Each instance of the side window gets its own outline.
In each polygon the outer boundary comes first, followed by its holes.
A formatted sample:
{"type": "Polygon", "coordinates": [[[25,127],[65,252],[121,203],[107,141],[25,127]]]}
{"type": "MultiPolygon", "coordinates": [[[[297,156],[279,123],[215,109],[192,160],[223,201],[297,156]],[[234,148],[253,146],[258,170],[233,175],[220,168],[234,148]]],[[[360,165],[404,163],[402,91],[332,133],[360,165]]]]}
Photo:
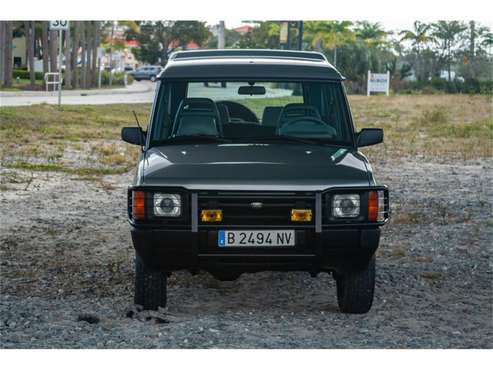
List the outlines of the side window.
{"type": "Polygon", "coordinates": [[[169,101],[170,103],[170,90],[169,85],[161,85],[155,108],[154,117],[153,128],[151,137],[151,141],[158,141],[163,140],[166,136],[166,127],[169,126],[170,116],[169,101]]]}
{"type": "Polygon", "coordinates": [[[332,126],[336,130],[338,138],[342,141],[348,140],[349,136],[349,123],[347,119],[346,109],[347,109],[345,101],[343,98],[341,86],[336,83],[332,83],[328,84],[325,84],[322,91],[323,105],[326,109],[326,113],[323,117],[325,122],[332,126]]]}
{"type": "Polygon", "coordinates": [[[167,139],[170,135],[172,128],[175,115],[181,101],[185,95],[186,87],[186,83],[182,83],[178,82],[174,83],[168,83],[164,82],[160,84],[159,94],[156,103],[153,119],[151,138],[151,146],[155,145],[158,142],[167,139]]]}

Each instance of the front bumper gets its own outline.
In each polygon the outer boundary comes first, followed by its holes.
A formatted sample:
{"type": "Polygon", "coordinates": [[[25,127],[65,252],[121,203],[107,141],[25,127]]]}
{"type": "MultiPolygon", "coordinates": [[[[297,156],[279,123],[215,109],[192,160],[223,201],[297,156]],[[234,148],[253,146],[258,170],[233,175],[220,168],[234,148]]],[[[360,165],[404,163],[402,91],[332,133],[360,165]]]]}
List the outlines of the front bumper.
{"type": "MultiPolygon", "coordinates": [[[[270,270],[287,271],[307,271],[315,274],[322,271],[330,271],[341,272],[366,266],[378,247],[380,235],[380,226],[385,224],[389,216],[388,191],[386,187],[373,186],[371,187],[333,188],[323,192],[311,193],[300,198],[297,194],[289,194],[290,198],[283,200],[280,204],[288,203],[289,207],[293,201],[305,201],[314,211],[314,221],[306,226],[282,223],[264,225],[260,223],[253,225],[246,223],[230,223],[238,219],[231,218],[223,225],[204,225],[199,222],[198,217],[201,207],[207,206],[209,199],[213,201],[220,199],[223,194],[207,194],[191,192],[185,205],[181,224],[159,223],[152,219],[139,223],[130,219],[132,239],[137,254],[148,267],[165,271],[172,271],[184,269],[192,271],[205,270],[217,275],[270,270]],[[364,193],[369,190],[381,190],[385,192],[384,220],[377,222],[368,222],[364,212],[359,219],[348,221],[331,219],[326,207],[331,194],[343,191],[359,191],[364,193]],[[295,247],[218,247],[217,236],[219,230],[238,230],[240,229],[265,230],[294,229],[296,233],[295,247]]],[[[248,202],[261,196],[279,198],[279,194],[262,194],[247,194],[248,202]]],[[[245,205],[237,200],[234,204],[235,209],[245,205]]],[[[131,216],[130,193],[133,189],[129,189],[129,216],[131,216]]],[[[137,190],[153,190],[141,187],[137,190]]],[[[260,198],[268,204],[268,198],[260,198]]],[[[362,209],[366,209],[366,203],[362,204],[362,209]]],[[[230,207],[227,215],[233,213],[230,207]]],[[[239,221],[249,221],[246,217],[239,221]]],[[[366,198],[362,196],[362,201],[366,202],[366,198]]],[[[223,203],[220,208],[228,205],[223,203]]],[[[275,217],[275,213],[270,214],[275,217]]]]}
{"type": "Polygon", "coordinates": [[[380,235],[380,228],[327,228],[318,233],[310,229],[296,229],[296,247],[277,247],[273,248],[259,247],[234,247],[226,248],[217,246],[217,230],[200,230],[195,233],[185,230],[140,229],[132,226],[131,232],[133,242],[136,252],[148,267],[165,271],[172,271],[184,269],[192,271],[205,270],[214,274],[227,272],[233,274],[239,274],[244,272],[271,271],[304,271],[315,273],[322,271],[335,271],[340,272],[365,266],[378,247],[380,235]]]}

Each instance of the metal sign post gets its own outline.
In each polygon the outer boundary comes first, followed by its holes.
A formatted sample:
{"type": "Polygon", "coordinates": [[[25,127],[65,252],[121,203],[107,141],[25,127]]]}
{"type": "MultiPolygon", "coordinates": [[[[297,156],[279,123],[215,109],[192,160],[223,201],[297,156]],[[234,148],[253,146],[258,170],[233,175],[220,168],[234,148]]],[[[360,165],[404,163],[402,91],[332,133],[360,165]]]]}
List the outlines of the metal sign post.
{"type": "Polygon", "coordinates": [[[61,106],[62,86],[63,79],[62,76],[62,66],[63,44],[63,31],[68,30],[69,26],[69,21],[62,21],[59,20],[55,21],[50,21],[50,30],[59,30],[59,45],[58,68],[58,105],[61,106]]]}

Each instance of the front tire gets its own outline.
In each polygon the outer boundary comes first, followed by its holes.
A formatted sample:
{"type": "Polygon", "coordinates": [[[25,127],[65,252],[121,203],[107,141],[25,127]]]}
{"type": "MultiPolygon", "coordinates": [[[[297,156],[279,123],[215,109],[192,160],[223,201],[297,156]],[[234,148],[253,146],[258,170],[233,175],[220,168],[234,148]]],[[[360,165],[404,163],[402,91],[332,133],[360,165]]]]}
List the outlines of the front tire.
{"type": "Polygon", "coordinates": [[[141,259],[136,255],[135,264],[135,288],[134,303],[143,306],[144,310],[157,310],[159,306],[165,308],[167,299],[167,278],[166,274],[160,271],[152,270],[146,267],[141,259]]]}
{"type": "Polygon", "coordinates": [[[366,268],[353,271],[349,271],[339,275],[336,277],[338,306],[341,312],[346,313],[363,314],[369,311],[373,302],[375,282],[375,267],[376,265],[375,256],[373,256],[366,268]]]}

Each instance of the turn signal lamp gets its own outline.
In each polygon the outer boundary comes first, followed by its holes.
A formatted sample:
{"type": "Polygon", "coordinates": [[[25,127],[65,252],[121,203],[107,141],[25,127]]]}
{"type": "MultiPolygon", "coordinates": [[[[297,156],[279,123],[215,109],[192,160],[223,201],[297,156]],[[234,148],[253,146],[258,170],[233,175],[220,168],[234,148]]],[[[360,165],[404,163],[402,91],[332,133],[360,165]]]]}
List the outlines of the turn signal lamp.
{"type": "Polygon", "coordinates": [[[370,191],[368,194],[368,220],[371,221],[376,221],[378,220],[379,210],[379,201],[378,192],[376,191],[370,191]]]}
{"type": "Polygon", "coordinates": [[[312,221],[312,210],[310,209],[292,209],[291,212],[291,221],[296,222],[308,222],[312,221]]]}
{"type": "Polygon", "coordinates": [[[222,210],[218,209],[205,209],[201,211],[201,221],[204,222],[221,222],[223,218],[223,215],[222,210]]]}
{"type": "Polygon", "coordinates": [[[145,218],[145,193],[142,191],[133,191],[132,194],[132,216],[134,219],[141,220],[145,218]]]}

